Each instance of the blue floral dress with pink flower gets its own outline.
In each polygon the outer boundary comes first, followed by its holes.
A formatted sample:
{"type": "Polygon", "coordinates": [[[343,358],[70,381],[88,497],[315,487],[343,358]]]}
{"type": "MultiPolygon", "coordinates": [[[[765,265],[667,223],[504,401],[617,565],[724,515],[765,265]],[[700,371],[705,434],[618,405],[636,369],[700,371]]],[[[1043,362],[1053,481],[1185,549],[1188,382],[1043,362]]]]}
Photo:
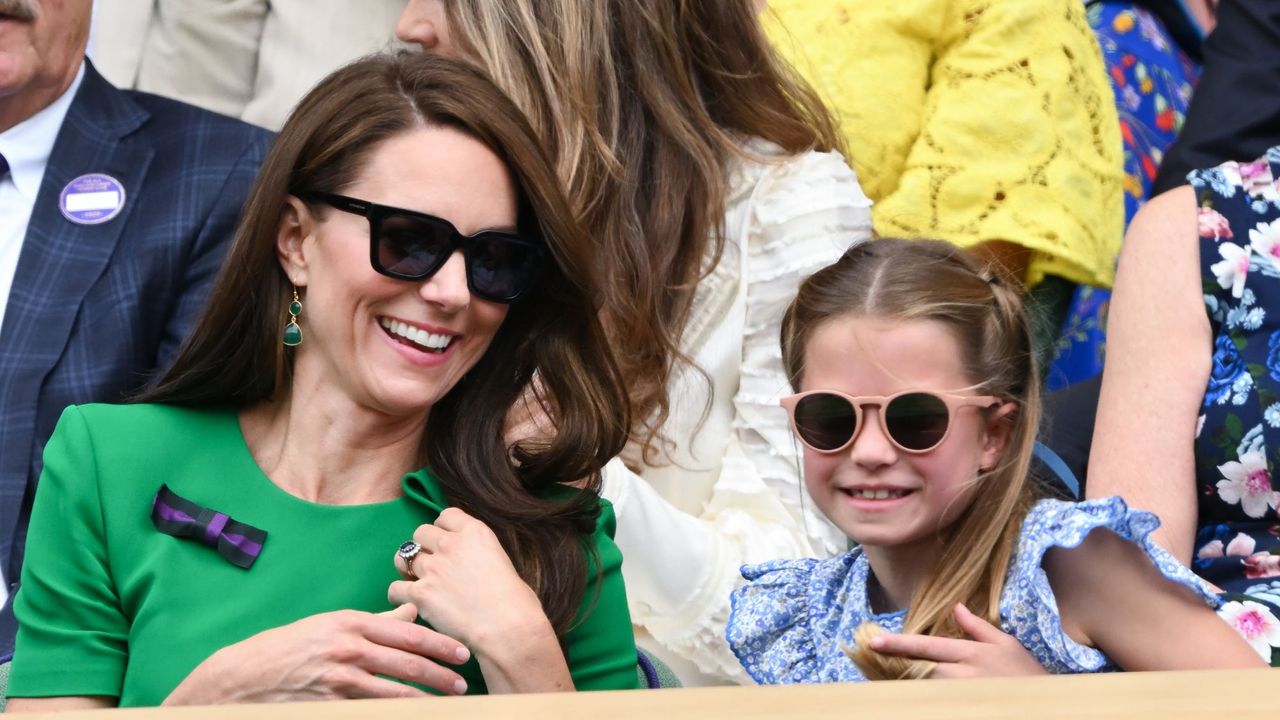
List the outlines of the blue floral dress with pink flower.
{"type": "Polygon", "coordinates": [[[1204,299],[1214,338],[1213,365],[1197,427],[1195,446],[1199,528],[1193,566],[1199,575],[1224,590],[1237,629],[1252,634],[1272,647],[1272,665],[1280,667],[1280,502],[1280,485],[1274,478],[1275,463],[1280,459],[1280,147],[1274,147],[1260,160],[1249,163],[1232,162],[1188,175],[1197,196],[1201,265],[1204,282],[1204,299]]]}

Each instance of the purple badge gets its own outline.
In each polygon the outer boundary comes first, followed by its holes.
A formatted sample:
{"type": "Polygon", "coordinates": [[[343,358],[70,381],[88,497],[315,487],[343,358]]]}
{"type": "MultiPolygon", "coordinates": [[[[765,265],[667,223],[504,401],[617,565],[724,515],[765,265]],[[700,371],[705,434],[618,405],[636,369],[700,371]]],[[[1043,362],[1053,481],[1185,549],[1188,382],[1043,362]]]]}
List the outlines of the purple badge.
{"type": "Polygon", "coordinates": [[[97,173],[91,173],[76,178],[67,184],[61,192],[59,205],[62,213],[67,219],[78,224],[91,225],[104,223],[116,217],[124,207],[126,194],[123,185],[116,179],[108,175],[97,173]]]}

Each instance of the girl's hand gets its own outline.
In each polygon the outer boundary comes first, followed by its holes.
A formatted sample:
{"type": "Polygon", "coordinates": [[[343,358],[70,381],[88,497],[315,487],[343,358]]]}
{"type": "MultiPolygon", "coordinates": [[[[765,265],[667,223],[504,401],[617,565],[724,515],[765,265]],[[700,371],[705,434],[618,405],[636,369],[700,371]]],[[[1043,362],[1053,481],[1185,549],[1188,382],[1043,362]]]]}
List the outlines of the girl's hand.
{"type": "Polygon", "coordinates": [[[458,674],[435,661],[454,664],[466,661],[470,653],[458,641],[415,623],[416,611],[411,605],[404,605],[380,614],[346,610],[315,615],[258,634],[220,650],[204,661],[164,700],[166,705],[296,701],[362,698],[412,697],[424,696],[424,691],[377,675],[409,681],[450,694],[464,694],[467,684],[458,674]]]}
{"type": "Polygon", "coordinates": [[[413,603],[421,617],[441,632],[458,639],[474,651],[490,692],[570,690],[574,687],[559,642],[534,590],[521,578],[490,527],[457,508],[448,508],[441,513],[434,524],[421,525],[414,533],[414,539],[422,548],[414,558],[411,573],[397,553],[395,561],[398,570],[410,580],[392,582],[387,595],[393,604],[413,603]]]}
{"type": "Polygon", "coordinates": [[[934,678],[991,677],[1047,674],[1045,670],[1015,638],[970,612],[963,604],[957,604],[954,612],[959,625],[972,639],[941,638],[922,635],[881,634],[870,641],[871,648],[882,653],[936,662],[937,666],[929,676],[934,678]]]}

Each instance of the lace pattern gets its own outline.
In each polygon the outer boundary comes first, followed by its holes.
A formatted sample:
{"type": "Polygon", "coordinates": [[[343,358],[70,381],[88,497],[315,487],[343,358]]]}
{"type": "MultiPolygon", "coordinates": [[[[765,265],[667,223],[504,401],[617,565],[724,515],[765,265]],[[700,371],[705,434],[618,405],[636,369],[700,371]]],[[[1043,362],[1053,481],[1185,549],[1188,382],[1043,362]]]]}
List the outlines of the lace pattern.
{"type": "Polygon", "coordinates": [[[1098,46],[1079,0],[938,0],[892,4],[877,0],[771,0],[765,23],[779,48],[819,89],[839,115],[854,162],[875,205],[875,226],[879,235],[940,238],[965,247],[991,240],[1010,241],[1034,251],[1027,282],[1035,285],[1046,273],[1093,285],[1110,286],[1123,229],[1123,155],[1117,114],[1098,46]]]}

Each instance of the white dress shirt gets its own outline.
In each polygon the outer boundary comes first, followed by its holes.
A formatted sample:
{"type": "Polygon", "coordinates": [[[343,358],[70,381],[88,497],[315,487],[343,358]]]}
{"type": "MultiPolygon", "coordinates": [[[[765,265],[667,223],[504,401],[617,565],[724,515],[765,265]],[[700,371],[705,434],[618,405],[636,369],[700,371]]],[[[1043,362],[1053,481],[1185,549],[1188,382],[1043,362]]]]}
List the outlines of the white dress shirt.
{"type": "MultiPolygon", "coordinates": [[[[70,87],[50,105],[26,120],[0,134],[0,153],[9,164],[9,174],[0,180],[0,353],[3,348],[3,323],[8,300],[30,218],[54,144],[85,71],[83,62],[70,87]]],[[[0,607],[6,600],[9,590],[0,567],[0,607]]]]}

